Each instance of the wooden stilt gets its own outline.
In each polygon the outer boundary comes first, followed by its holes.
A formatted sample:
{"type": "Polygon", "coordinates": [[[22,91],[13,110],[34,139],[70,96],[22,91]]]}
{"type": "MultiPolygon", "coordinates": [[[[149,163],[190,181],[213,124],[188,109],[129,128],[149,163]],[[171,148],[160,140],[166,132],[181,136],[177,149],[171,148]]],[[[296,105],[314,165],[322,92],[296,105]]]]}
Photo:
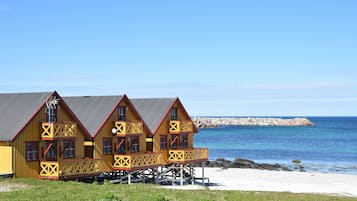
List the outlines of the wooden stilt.
{"type": "Polygon", "coordinates": [[[175,185],[176,178],[175,169],[172,169],[171,173],[172,171],[172,185],[175,185]]]}
{"type": "Polygon", "coordinates": [[[129,171],[128,176],[128,184],[131,184],[131,173],[129,171]]]}
{"type": "Polygon", "coordinates": [[[184,168],[182,163],[181,165],[180,163],[180,185],[183,186],[183,168],[184,168]]]}
{"type": "Polygon", "coordinates": [[[194,181],[195,183],[194,178],[195,178],[194,171],[193,167],[190,167],[191,181],[192,179],[191,184],[194,185],[194,181]]]}
{"type": "Polygon", "coordinates": [[[202,185],[205,185],[204,178],[204,164],[203,161],[201,167],[202,165],[202,185]]]}

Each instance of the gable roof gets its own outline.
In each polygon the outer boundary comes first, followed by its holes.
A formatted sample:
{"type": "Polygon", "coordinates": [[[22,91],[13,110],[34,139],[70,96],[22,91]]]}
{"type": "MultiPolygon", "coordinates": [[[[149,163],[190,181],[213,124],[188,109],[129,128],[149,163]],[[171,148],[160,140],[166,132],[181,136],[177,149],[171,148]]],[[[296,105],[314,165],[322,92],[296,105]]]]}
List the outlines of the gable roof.
{"type": "Polygon", "coordinates": [[[78,125],[84,132],[87,137],[91,137],[88,132],[81,123],[68,106],[62,99],[56,91],[52,92],[46,92],[24,93],[18,93],[0,94],[0,141],[13,141],[22,130],[34,117],[46,103],[47,99],[52,96],[57,96],[60,100],[60,104],[65,108],[78,124],[78,125]]]}
{"type": "Polygon", "coordinates": [[[40,92],[38,93],[18,93],[0,94],[0,141],[11,141],[22,129],[32,118],[35,113],[41,108],[46,101],[48,97],[52,95],[53,92],[40,92]]]}
{"type": "Polygon", "coordinates": [[[71,97],[62,97],[65,101],[80,120],[84,125],[91,135],[93,138],[104,124],[104,123],[110,116],[114,111],[114,110],[119,104],[124,96],[73,96],[71,97]]]}
{"type": "MultiPolygon", "coordinates": [[[[133,99],[130,99],[133,104],[139,113],[142,117],[152,133],[154,135],[159,128],[162,123],[162,122],[169,113],[174,104],[177,102],[181,108],[182,108],[185,115],[189,118],[191,118],[190,117],[180,101],[179,98],[137,98],[133,99]]],[[[198,131],[196,126],[194,126],[194,132],[198,131]]]]}
{"type": "Polygon", "coordinates": [[[154,135],[156,131],[159,127],[163,119],[168,113],[175,102],[176,98],[138,98],[134,99],[130,99],[133,104],[149,128],[154,135]]]}

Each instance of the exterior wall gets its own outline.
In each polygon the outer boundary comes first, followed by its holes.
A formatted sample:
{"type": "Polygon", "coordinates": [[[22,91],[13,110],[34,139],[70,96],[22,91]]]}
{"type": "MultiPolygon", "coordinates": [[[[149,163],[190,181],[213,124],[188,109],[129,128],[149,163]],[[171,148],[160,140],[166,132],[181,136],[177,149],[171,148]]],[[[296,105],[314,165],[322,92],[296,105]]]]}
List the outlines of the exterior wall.
{"type": "MultiPolygon", "coordinates": [[[[46,142],[41,140],[42,127],[41,124],[42,122],[46,122],[46,118],[45,105],[40,110],[34,117],[30,123],[22,130],[14,141],[14,155],[15,165],[14,169],[16,177],[27,178],[38,178],[40,170],[40,161],[44,161],[46,159],[42,156],[42,152],[45,148],[46,142]],[[26,159],[26,151],[25,142],[29,142],[34,141],[39,142],[39,149],[38,151],[39,161],[27,162],[26,159]]],[[[63,154],[59,154],[61,153],[60,147],[63,148],[63,141],[58,139],[57,144],[57,161],[80,159],[84,157],[84,133],[77,124],[77,128],[75,140],[75,158],[63,159],[63,154]]],[[[57,110],[57,122],[75,122],[68,112],[64,110],[60,102],[59,106],[61,106],[57,110]]]]}
{"type": "MultiPolygon", "coordinates": [[[[168,154],[168,150],[160,150],[160,136],[162,135],[166,135],[168,140],[170,139],[169,128],[169,123],[171,119],[171,108],[170,111],[166,116],[164,120],[157,131],[154,135],[153,140],[153,151],[156,152],[161,152],[164,165],[165,164],[167,164],[168,154]]],[[[183,108],[181,108],[179,104],[177,102],[172,106],[175,107],[178,109],[178,120],[181,121],[187,121],[191,119],[189,118],[187,118],[184,112],[183,108]]],[[[194,133],[192,132],[188,134],[188,148],[185,149],[192,149],[193,147],[193,137],[194,133]]]]}
{"type": "MultiPolygon", "coordinates": [[[[117,121],[118,117],[118,110],[115,110],[111,116],[109,118],[104,124],[103,126],[97,134],[94,140],[94,152],[93,157],[96,158],[102,158],[103,162],[102,166],[103,172],[108,172],[112,171],[113,158],[113,154],[105,155],[103,153],[103,138],[109,138],[113,137],[112,130],[114,126],[114,122],[117,121]]],[[[113,145],[114,147],[114,142],[113,145]]]]}
{"type": "MultiPolygon", "coordinates": [[[[114,122],[119,120],[118,119],[118,107],[121,106],[125,106],[127,107],[126,114],[126,119],[128,122],[133,121],[140,121],[139,116],[135,115],[134,111],[130,108],[128,103],[127,100],[123,100],[119,105],[114,111],[98,133],[94,140],[94,158],[102,158],[103,160],[103,164],[102,166],[103,172],[110,172],[113,170],[112,167],[114,161],[113,160],[113,156],[115,153],[115,149],[114,147],[117,142],[117,137],[114,135],[113,137],[112,130],[113,126],[114,128],[114,122]],[[113,139],[112,144],[113,147],[112,154],[104,155],[103,152],[103,138],[111,138],[113,139]]],[[[145,140],[147,134],[144,128],[144,134],[139,136],[139,152],[145,152],[146,150],[146,144],[145,140]]]]}

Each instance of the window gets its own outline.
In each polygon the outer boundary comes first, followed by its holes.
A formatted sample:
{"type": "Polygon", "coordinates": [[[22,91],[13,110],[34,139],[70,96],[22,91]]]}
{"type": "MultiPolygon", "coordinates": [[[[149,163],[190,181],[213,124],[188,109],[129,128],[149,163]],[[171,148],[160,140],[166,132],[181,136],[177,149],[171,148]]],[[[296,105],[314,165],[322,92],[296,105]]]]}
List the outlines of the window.
{"type": "Polygon", "coordinates": [[[26,161],[38,161],[38,142],[27,142],[25,143],[26,149],[26,161]]]}
{"type": "Polygon", "coordinates": [[[44,154],[46,158],[46,160],[51,161],[56,161],[57,159],[57,145],[56,141],[46,141],[46,149],[44,154]]]}
{"type": "Polygon", "coordinates": [[[47,108],[47,113],[46,118],[47,122],[56,122],[57,120],[57,110],[56,106],[51,106],[47,108]]]}
{"type": "Polygon", "coordinates": [[[118,141],[117,141],[118,143],[116,145],[116,153],[121,154],[125,154],[126,152],[126,144],[125,146],[126,141],[124,137],[118,137],[118,141]]]}
{"type": "Polygon", "coordinates": [[[166,135],[161,135],[160,138],[160,149],[162,150],[166,150],[168,148],[167,137],[166,135]]]}
{"type": "Polygon", "coordinates": [[[112,154],[112,138],[103,138],[103,154],[112,154]]]}
{"type": "Polygon", "coordinates": [[[118,109],[119,116],[118,119],[120,121],[126,121],[126,107],[124,106],[120,106],[118,109]]]}
{"type": "Polygon", "coordinates": [[[187,148],[188,146],[188,135],[187,134],[183,134],[180,136],[181,140],[180,138],[181,144],[181,148],[187,148]]]}
{"type": "Polygon", "coordinates": [[[131,136],[133,137],[129,137],[129,148],[130,152],[139,152],[139,136],[131,136]]]}
{"type": "Polygon", "coordinates": [[[177,135],[171,135],[170,138],[170,147],[174,149],[177,149],[178,147],[179,136],[177,135]]]}
{"type": "Polygon", "coordinates": [[[73,140],[64,140],[64,151],[63,149],[64,156],[62,157],[67,158],[74,158],[75,156],[75,141],[73,140]]]}
{"type": "Polygon", "coordinates": [[[172,107],[171,114],[171,120],[177,120],[178,119],[177,116],[177,109],[175,106],[173,109],[172,107]]]}

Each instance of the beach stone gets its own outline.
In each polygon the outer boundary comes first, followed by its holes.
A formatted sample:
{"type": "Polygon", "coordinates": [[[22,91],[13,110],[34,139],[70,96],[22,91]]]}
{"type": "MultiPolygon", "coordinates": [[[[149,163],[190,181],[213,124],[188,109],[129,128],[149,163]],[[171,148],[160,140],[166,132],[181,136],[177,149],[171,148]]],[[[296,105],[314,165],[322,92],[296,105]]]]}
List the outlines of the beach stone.
{"type": "Polygon", "coordinates": [[[301,162],[301,160],[296,159],[295,158],[292,162],[296,164],[300,164],[301,162]]]}
{"type": "Polygon", "coordinates": [[[235,168],[254,168],[256,166],[255,162],[250,160],[238,158],[236,158],[230,165],[230,167],[235,168]]]}

